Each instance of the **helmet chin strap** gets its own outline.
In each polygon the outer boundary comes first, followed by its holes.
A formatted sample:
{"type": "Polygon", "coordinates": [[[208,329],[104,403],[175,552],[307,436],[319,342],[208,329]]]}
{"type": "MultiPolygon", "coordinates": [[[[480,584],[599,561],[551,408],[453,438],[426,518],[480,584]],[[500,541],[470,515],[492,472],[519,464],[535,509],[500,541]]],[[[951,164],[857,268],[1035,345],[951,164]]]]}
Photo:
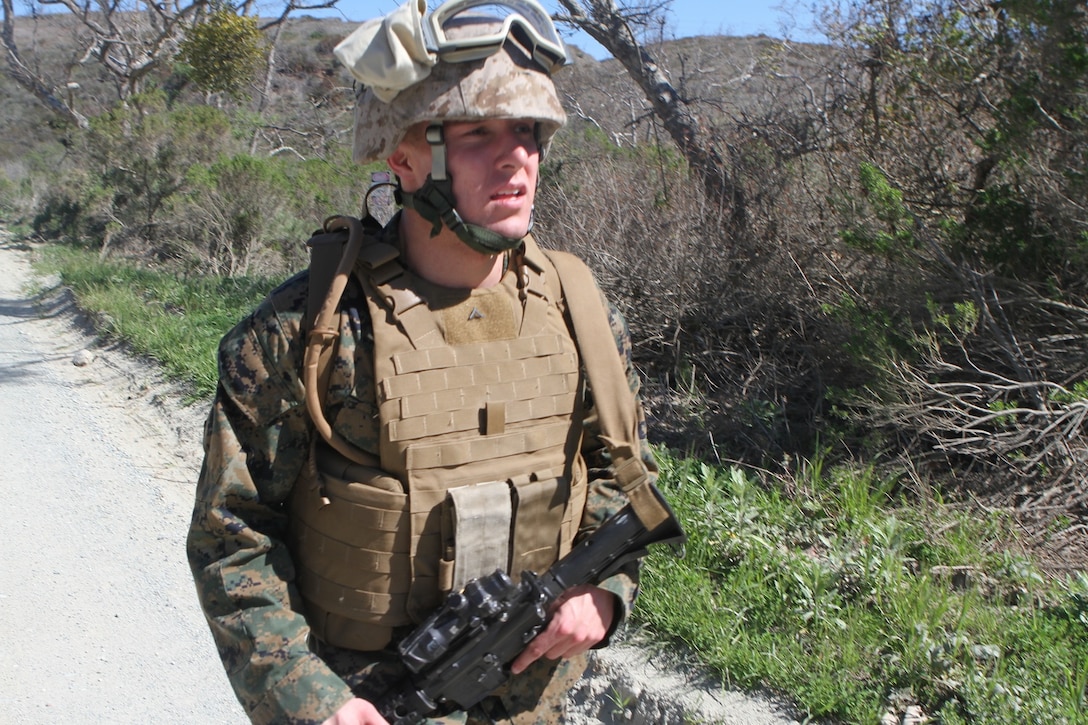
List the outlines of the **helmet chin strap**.
{"type": "MultiPolygon", "coordinates": [[[[451,179],[447,171],[445,143],[442,124],[432,124],[426,128],[426,138],[432,152],[432,170],[419,190],[405,193],[398,185],[395,194],[398,203],[415,211],[432,224],[431,236],[437,236],[445,224],[459,239],[472,249],[478,252],[491,255],[498,254],[514,249],[521,244],[524,237],[506,237],[481,226],[465,222],[456,209],[451,179]]],[[[527,233],[533,227],[533,220],[531,216],[527,233]]]]}

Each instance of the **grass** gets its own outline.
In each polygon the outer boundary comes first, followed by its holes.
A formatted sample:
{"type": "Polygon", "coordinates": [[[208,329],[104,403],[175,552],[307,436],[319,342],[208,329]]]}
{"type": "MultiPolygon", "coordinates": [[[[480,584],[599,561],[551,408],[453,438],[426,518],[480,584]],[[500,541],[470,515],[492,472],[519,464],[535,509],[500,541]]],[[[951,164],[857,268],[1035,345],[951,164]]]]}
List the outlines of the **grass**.
{"type": "Polygon", "coordinates": [[[174,273],[136,267],[122,262],[100,261],[94,254],[70,248],[49,246],[38,266],[41,271],[58,273],[63,284],[71,288],[82,308],[96,314],[101,332],[110,337],[123,340],[136,352],[158,361],[169,376],[192,386],[194,400],[214,393],[217,381],[216,350],[219,340],[226,331],[257,305],[279,280],[255,277],[180,277],[174,273]]]}
{"type": "Polygon", "coordinates": [[[904,497],[893,481],[864,470],[832,469],[813,464],[786,485],[769,486],[741,468],[722,468],[663,454],[661,486],[688,529],[689,539],[683,560],[658,551],[649,558],[639,615],[656,631],[683,641],[730,683],[745,687],[765,686],[796,699],[813,718],[875,724],[885,711],[919,703],[942,723],[1088,723],[1085,695],[1088,662],[1088,577],[1047,583],[1027,560],[1009,552],[1004,543],[1013,539],[1011,524],[999,518],[984,519],[918,496],[904,497]]]}
{"type": "MultiPolygon", "coordinates": [[[[937,492],[903,491],[898,481],[864,469],[828,468],[818,459],[807,462],[793,480],[777,480],[735,467],[725,468],[660,451],[661,486],[690,535],[683,559],[658,550],[648,558],[637,617],[661,636],[685,643],[730,685],[745,688],[770,688],[798,702],[811,719],[875,724],[885,712],[918,703],[940,723],[1088,723],[1088,576],[1049,582],[1007,543],[1016,540],[1012,524],[998,515],[983,517],[943,504],[937,492]]],[[[134,350],[159,360],[172,376],[192,384],[196,398],[215,390],[215,346],[223,332],[257,303],[277,280],[189,278],[97,260],[93,255],[53,248],[43,264],[73,289],[83,307],[97,313],[106,333],[124,339],[134,350]]]]}

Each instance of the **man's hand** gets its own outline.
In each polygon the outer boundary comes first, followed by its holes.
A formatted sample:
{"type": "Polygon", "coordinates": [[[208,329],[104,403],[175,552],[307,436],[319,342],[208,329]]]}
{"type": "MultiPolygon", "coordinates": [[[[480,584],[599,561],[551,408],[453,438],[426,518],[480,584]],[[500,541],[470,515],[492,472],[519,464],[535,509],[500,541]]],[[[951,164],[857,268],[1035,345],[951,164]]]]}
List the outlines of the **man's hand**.
{"type": "Polygon", "coordinates": [[[558,601],[552,619],[544,630],[532,640],[526,648],[511,664],[511,672],[517,675],[542,656],[551,659],[569,658],[585,652],[605,638],[611,626],[614,617],[615,597],[611,592],[587,584],[574,587],[566,591],[558,601]]]}
{"type": "Polygon", "coordinates": [[[346,703],[331,717],[325,721],[323,725],[390,725],[387,721],[368,700],[353,698],[346,703]]]}

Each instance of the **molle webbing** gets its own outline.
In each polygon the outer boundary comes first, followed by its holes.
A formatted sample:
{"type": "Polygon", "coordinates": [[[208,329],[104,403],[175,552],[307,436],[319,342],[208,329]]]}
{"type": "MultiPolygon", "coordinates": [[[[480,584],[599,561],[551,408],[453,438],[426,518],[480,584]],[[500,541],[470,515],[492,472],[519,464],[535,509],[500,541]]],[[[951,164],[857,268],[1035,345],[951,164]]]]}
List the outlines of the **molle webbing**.
{"type": "Polygon", "coordinates": [[[480,428],[479,409],[465,407],[465,400],[492,395],[485,408],[485,435],[503,433],[507,424],[556,415],[565,410],[572,410],[576,391],[570,388],[568,376],[577,370],[578,361],[573,354],[563,352],[559,336],[553,336],[486,343],[478,346],[414,351],[395,356],[394,361],[398,374],[381,382],[378,393],[380,401],[399,399],[401,419],[390,422],[388,438],[397,441],[480,428]]]}
{"type": "MultiPolygon", "coordinates": [[[[292,503],[292,542],[299,567],[298,581],[315,634],[331,644],[363,650],[384,647],[395,628],[426,616],[447,589],[475,573],[450,559],[456,517],[466,526],[481,498],[468,491],[479,484],[511,492],[510,571],[542,570],[569,549],[579,526],[587,492],[585,465],[580,456],[583,370],[594,393],[604,443],[611,449],[616,475],[649,528],[655,519],[654,506],[643,501],[649,474],[639,455],[638,408],[631,395],[596,284],[585,265],[569,255],[542,252],[531,239],[512,257],[511,270],[497,289],[473,292],[464,302],[435,307],[415,290],[428,287],[401,266],[398,251],[350,218],[332,218],[321,246],[344,251],[333,274],[311,271],[311,313],[305,368],[307,407],[323,440],[316,443],[307,482],[299,481],[292,503]],[[366,292],[375,340],[374,376],[380,413],[380,461],[346,442],[325,420],[322,408],[336,340],[334,316],[352,265],[366,292]],[[575,346],[558,304],[564,300],[579,344],[575,346]],[[502,304],[513,304],[514,317],[499,314],[502,304]],[[492,325],[483,335],[476,326],[482,317],[492,325]],[[373,536],[395,523],[396,532],[373,536]]],[[[477,556],[480,566],[494,562],[477,556]]]]}
{"type": "Polygon", "coordinates": [[[585,497],[584,465],[576,465],[581,436],[581,370],[577,353],[554,295],[549,294],[542,266],[518,261],[497,286],[455,294],[417,279],[381,248],[364,250],[360,262],[375,336],[374,374],[379,408],[381,467],[406,483],[412,531],[412,592],[408,611],[415,617],[425,616],[440,600],[441,595],[463,577],[465,551],[450,537],[436,541],[430,534],[449,520],[449,509],[477,500],[475,496],[450,495],[451,490],[504,481],[512,501],[512,529],[506,569],[516,572],[526,568],[540,571],[568,549],[578,528],[585,497]],[[479,310],[501,310],[505,304],[514,314],[496,321],[479,310]],[[483,336],[470,333],[472,325],[493,326],[483,336]],[[465,316],[450,326],[451,314],[465,316]]]}
{"type": "Polygon", "coordinates": [[[290,503],[290,543],[296,567],[296,584],[305,601],[307,620],[314,634],[326,642],[353,649],[376,650],[388,644],[396,627],[412,624],[406,614],[410,587],[410,570],[401,563],[409,555],[410,543],[406,495],[399,481],[389,477],[375,467],[364,467],[342,456],[323,442],[315,439],[305,475],[295,484],[290,503]],[[366,622],[360,620],[358,612],[367,612],[371,615],[366,622]]]}
{"type": "Polygon", "coordinates": [[[368,292],[377,299],[393,320],[416,346],[428,347],[439,346],[445,343],[440,331],[435,324],[430,310],[419,294],[409,287],[411,277],[400,263],[398,249],[382,241],[365,247],[359,256],[358,263],[362,270],[361,276],[368,287],[368,292]]]}

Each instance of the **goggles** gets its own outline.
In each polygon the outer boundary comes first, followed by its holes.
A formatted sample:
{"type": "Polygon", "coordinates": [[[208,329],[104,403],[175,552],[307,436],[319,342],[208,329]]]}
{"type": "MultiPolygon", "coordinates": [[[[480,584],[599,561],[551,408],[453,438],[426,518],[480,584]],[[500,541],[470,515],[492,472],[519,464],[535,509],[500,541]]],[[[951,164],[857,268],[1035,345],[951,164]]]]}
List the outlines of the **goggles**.
{"type": "Polygon", "coordinates": [[[480,60],[497,52],[509,38],[515,40],[533,61],[550,75],[570,61],[566,50],[549,15],[536,0],[449,0],[423,18],[422,30],[427,50],[438,55],[443,61],[453,63],[480,60]]]}

